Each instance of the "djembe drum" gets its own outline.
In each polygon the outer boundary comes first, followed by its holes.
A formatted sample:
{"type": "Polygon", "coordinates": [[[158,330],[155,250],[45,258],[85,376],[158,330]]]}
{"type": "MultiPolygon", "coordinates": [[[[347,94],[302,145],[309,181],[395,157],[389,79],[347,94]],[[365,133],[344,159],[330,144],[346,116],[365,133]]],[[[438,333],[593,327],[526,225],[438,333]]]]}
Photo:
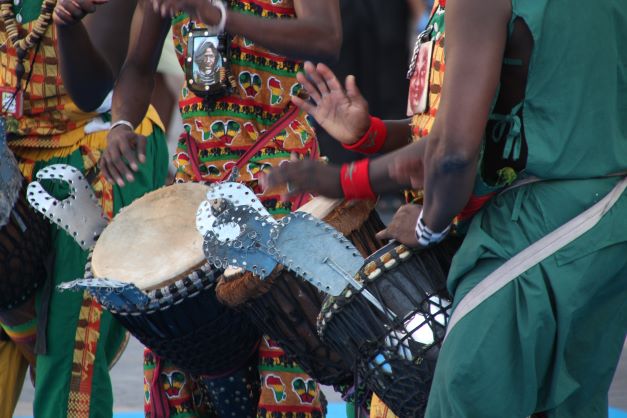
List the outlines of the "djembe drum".
{"type": "Polygon", "coordinates": [[[327,297],[319,316],[318,327],[322,340],[340,355],[345,363],[352,365],[368,387],[376,393],[395,414],[402,418],[423,416],[440,346],[445,335],[451,301],[446,289],[446,279],[452,258],[460,243],[458,239],[451,237],[439,245],[420,251],[414,251],[396,243],[390,243],[368,258],[356,278],[375,297],[380,306],[376,306],[367,300],[361,292],[349,287],[338,297],[327,297]]]}
{"type": "Polygon", "coordinates": [[[121,211],[103,231],[91,253],[86,268],[86,279],[109,279],[133,285],[127,288],[99,288],[93,292],[100,303],[108,310],[139,340],[159,356],[169,360],[184,370],[196,375],[219,375],[244,365],[256,351],[260,336],[255,328],[245,316],[219,303],[215,296],[215,280],[222,273],[213,270],[206,262],[202,249],[202,238],[194,227],[195,212],[205,197],[208,188],[200,184],[176,184],[149,193],[121,211]]]}
{"type": "MultiPolygon", "coordinates": [[[[6,327],[8,332],[30,322],[35,318],[34,293],[45,282],[47,275],[45,264],[50,247],[50,228],[45,219],[30,208],[24,194],[23,179],[18,169],[17,164],[5,141],[4,120],[0,118],[0,323],[6,327]]],[[[35,362],[35,339],[23,339],[18,336],[17,342],[20,350],[32,366],[35,362]]]]}
{"type": "Polygon", "coordinates": [[[21,189],[19,196],[9,215],[5,225],[0,230],[0,312],[9,311],[28,301],[34,293],[46,279],[45,260],[50,245],[50,228],[45,220],[30,208],[21,189]]]}
{"type": "MultiPolygon", "coordinates": [[[[231,306],[238,307],[247,314],[263,333],[271,337],[311,376],[322,384],[337,385],[352,383],[353,375],[350,364],[345,362],[337,352],[321,342],[316,329],[316,322],[324,296],[318,289],[286,269],[279,268],[266,280],[259,279],[251,273],[236,274],[221,279],[216,291],[220,300],[231,306]]],[[[316,198],[300,209],[330,224],[352,241],[356,248],[366,257],[382,245],[375,237],[376,233],[384,228],[371,202],[343,202],[320,198],[316,198]]]]}

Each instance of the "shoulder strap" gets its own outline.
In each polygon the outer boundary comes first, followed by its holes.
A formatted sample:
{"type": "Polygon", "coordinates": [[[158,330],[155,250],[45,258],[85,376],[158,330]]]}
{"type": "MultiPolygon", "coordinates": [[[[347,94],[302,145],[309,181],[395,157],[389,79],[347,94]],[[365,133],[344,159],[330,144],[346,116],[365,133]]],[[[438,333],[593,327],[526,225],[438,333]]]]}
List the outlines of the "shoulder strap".
{"type": "Polygon", "coordinates": [[[616,185],[601,201],[523,250],[507,261],[479,283],[461,300],[451,316],[447,327],[446,338],[459,321],[482,303],[516,278],[578,238],[595,226],[620,198],[627,187],[627,177],[623,177],[616,185]]]}

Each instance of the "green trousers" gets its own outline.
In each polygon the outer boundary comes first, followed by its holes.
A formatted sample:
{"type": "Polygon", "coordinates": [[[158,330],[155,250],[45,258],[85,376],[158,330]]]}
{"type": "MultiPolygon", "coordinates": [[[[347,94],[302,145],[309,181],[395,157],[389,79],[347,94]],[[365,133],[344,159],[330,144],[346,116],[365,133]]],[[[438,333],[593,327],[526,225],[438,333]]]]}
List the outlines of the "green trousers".
{"type": "MultiPolygon", "coordinates": [[[[525,418],[536,412],[544,412],[550,418],[602,418],[608,416],[608,391],[627,333],[627,196],[623,195],[607,215],[593,229],[517,278],[462,319],[451,332],[441,351],[426,413],[426,418],[525,418]]],[[[609,192],[618,179],[603,179],[538,183],[508,192],[495,198],[473,220],[464,243],[455,257],[449,277],[449,287],[457,302],[485,277],[517,253],[594,204],[609,192]]]]}
{"type": "MultiPolygon", "coordinates": [[[[87,254],[65,232],[54,227],[53,236],[53,247],[55,254],[53,279],[55,287],[52,292],[48,313],[47,338],[47,354],[38,356],[36,369],[37,375],[34,408],[34,416],[41,418],[63,418],[67,417],[88,418],[112,417],[113,404],[112,389],[109,374],[109,367],[122,348],[126,332],[115,320],[110,313],[96,309],[88,309],[91,299],[81,292],[61,292],[55,288],[60,283],[83,277],[87,254]],[[91,326],[77,334],[77,328],[85,325],[86,318],[78,316],[81,311],[97,322],[99,316],[99,327],[91,326]]],[[[113,213],[146,193],[163,185],[167,176],[168,152],[163,132],[154,125],[153,133],[148,137],[146,162],[135,175],[135,181],[122,188],[113,186],[113,213]]],[[[84,171],[84,150],[80,149],[66,157],[37,163],[35,170],[57,163],[68,164],[84,171]]],[[[55,197],[62,198],[68,194],[65,185],[50,183],[44,186],[55,197]]]]}

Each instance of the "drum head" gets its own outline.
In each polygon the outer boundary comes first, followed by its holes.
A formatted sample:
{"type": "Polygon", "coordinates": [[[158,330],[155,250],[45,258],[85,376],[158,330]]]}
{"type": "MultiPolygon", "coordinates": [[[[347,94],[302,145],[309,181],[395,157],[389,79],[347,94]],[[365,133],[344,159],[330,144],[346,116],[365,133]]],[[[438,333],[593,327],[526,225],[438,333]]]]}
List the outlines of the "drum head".
{"type": "Polygon", "coordinates": [[[203,238],[196,229],[195,223],[196,213],[200,204],[206,197],[208,186],[196,183],[187,183],[168,186],[147,194],[122,210],[107,227],[99,238],[94,249],[91,268],[95,277],[104,278],[130,283],[145,291],[163,287],[187,275],[191,271],[206,262],[202,248],[203,238]]]}

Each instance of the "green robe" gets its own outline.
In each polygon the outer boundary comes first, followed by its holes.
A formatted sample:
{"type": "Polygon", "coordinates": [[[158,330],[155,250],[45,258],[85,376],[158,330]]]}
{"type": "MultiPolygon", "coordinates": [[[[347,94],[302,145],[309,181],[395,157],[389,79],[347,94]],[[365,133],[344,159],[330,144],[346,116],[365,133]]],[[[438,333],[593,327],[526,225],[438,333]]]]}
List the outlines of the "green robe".
{"type": "MultiPolygon", "coordinates": [[[[34,407],[34,416],[41,418],[82,417],[99,418],[111,418],[113,408],[113,397],[108,368],[120,353],[126,336],[126,331],[113,317],[109,312],[103,310],[99,326],[90,397],[80,396],[80,401],[73,400],[70,391],[76,391],[77,387],[72,387],[72,373],[75,348],[75,339],[80,310],[84,300],[83,293],[67,291],[62,292],[55,288],[52,294],[48,311],[47,342],[47,354],[37,356],[37,376],[34,407]],[[84,411],[78,415],[67,410],[71,407],[84,411]]],[[[113,209],[115,213],[146,193],[163,185],[167,175],[168,151],[163,131],[154,124],[152,134],[147,139],[146,162],[140,166],[140,172],[134,173],[135,181],[122,188],[113,185],[113,209]]],[[[53,275],[54,285],[80,278],[84,276],[87,251],[83,251],[66,232],[53,227],[53,246],[55,253],[55,261],[53,275]]],[[[83,160],[80,148],[68,156],[37,163],[35,172],[51,164],[67,164],[84,171],[83,160]]],[[[61,198],[66,195],[67,189],[65,183],[45,184],[46,189],[55,197],[61,198]]]]}
{"type": "MultiPolygon", "coordinates": [[[[627,196],[623,195],[612,209],[593,229],[518,277],[461,320],[451,332],[441,351],[426,414],[427,418],[524,418],[535,412],[546,411],[550,418],[589,418],[608,417],[607,393],[627,334],[627,196]]],[[[506,192],[492,199],[472,220],[463,245],[455,257],[449,277],[449,287],[457,303],[479,282],[517,253],[590,207],[608,193],[619,179],[603,177],[627,170],[627,47],[627,1],[599,0],[593,3],[576,0],[513,0],[513,18],[522,17],[532,31],[534,46],[523,109],[523,121],[529,153],[525,173],[546,180],[506,192]]]]}

